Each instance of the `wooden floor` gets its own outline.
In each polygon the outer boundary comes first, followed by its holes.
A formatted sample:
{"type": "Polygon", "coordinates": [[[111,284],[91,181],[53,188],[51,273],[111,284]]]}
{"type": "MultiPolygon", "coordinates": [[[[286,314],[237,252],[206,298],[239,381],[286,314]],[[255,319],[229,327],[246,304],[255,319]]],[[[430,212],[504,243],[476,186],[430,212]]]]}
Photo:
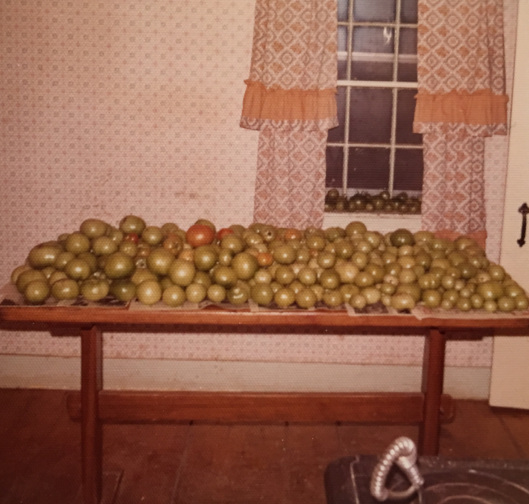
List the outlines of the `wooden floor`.
{"type": "MultiPolygon", "coordinates": [[[[263,502],[270,504],[325,504],[323,473],[327,464],[340,457],[361,453],[378,455],[396,436],[407,435],[416,440],[417,428],[412,426],[368,426],[364,425],[252,424],[202,424],[167,425],[105,425],[104,432],[105,495],[112,494],[112,482],[120,481],[114,502],[118,504],[202,504],[250,504],[263,502]]],[[[73,504],[80,503],[80,425],[69,420],[66,412],[65,391],[15,390],[0,389],[0,504],[73,504]]],[[[529,412],[510,410],[492,410],[485,402],[457,401],[455,421],[442,427],[441,454],[449,457],[518,459],[529,457],[529,412]]]]}

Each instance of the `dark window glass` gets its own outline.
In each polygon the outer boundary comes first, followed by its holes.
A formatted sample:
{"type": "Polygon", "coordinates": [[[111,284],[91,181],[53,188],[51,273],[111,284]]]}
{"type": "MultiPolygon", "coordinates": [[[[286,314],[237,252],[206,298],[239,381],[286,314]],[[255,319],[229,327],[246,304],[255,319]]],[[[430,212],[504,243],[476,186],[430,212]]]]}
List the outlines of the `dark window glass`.
{"type": "Polygon", "coordinates": [[[415,96],[418,92],[414,89],[402,89],[397,91],[397,115],[396,144],[411,144],[418,145],[422,144],[422,135],[413,133],[413,123],[415,108],[415,96]]]}
{"type": "Polygon", "coordinates": [[[401,22],[405,23],[409,23],[416,24],[418,21],[418,4],[417,0],[401,0],[401,22]]]}
{"type": "Polygon", "coordinates": [[[405,28],[401,28],[399,42],[398,69],[397,80],[403,82],[417,82],[417,32],[415,29],[405,28]]]}
{"type": "Polygon", "coordinates": [[[348,19],[349,7],[349,1],[347,0],[339,0],[337,6],[338,17],[338,21],[347,21],[348,19]]]}
{"type": "Polygon", "coordinates": [[[396,4],[395,0],[354,0],[353,11],[354,20],[362,22],[370,21],[373,22],[386,22],[395,21],[396,9],[396,4]]]}
{"type": "Polygon", "coordinates": [[[384,27],[365,27],[355,27],[353,33],[353,48],[351,78],[354,80],[392,80],[393,72],[394,32],[394,28],[384,27]]]}
{"type": "Polygon", "coordinates": [[[346,87],[339,87],[337,91],[336,97],[338,114],[338,119],[339,125],[336,127],[329,130],[328,135],[328,142],[344,142],[345,134],[345,123],[346,101],[346,87]]]}
{"type": "Polygon", "coordinates": [[[327,147],[326,152],[326,187],[331,187],[338,188],[342,187],[343,181],[343,148],[337,147],[327,147]]]}
{"type": "Polygon", "coordinates": [[[348,169],[348,187],[353,187],[358,189],[373,190],[382,190],[387,188],[387,182],[389,178],[389,149],[369,148],[350,148],[349,152],[348,169]]]}
{"type": "Polygon", "coordinates": [[[338,30],[338,79],[343,80],[348,79],[347,72],[347,46],[348,28],[339,25],[338,30]]]}
{"type": "Polygon", "coordinates": [[[397,149],[395,155],[394,180],[393,187],[394,191],[422,191],[423,169],[423,153],[422,149],[397,149]]]}
{"type": "Polygon", "coordinates": [[[392,89],[370,88],[352,88],[350,92],[351,94],[350,107],[350,124],[349,141],[355,143],[389,143],[391,131],[392,89]]]}

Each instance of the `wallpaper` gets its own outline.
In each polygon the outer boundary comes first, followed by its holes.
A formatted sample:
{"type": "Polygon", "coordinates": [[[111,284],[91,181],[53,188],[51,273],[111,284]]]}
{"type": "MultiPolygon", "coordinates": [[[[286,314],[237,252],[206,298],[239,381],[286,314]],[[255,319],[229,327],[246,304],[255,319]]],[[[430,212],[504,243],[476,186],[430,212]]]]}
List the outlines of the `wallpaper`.
{"type": "MultiPolygon", "coordinates": [[[[199,218],[209,218],[220,226],[251,223],[258,133],[239,128],[242,99],[250,65],[254,2],[235,0],[207,0],[191,2],[175,0],[129,1],[2,0],[0,10],[0,215],[0,277],[3,284],[33,245],[77,229],[84,218],[97,217],[114,224],[131,212],[142,216],[150,225],[173,221],[185,228],[199,218]]],[[[202,334],[191,333],[182,335],[156,334],[151,335],[109,334],[105,339],[107,357],[144,358],[415,364],[422,362],[422,338],[394,336],[292,335],[202,334]]],[[[0,331],[0,353],[69,356],[79,354],[78,338],[50,337],[48,333],[0,331]]],[[[449,343],[448,365],[489,366],[491,357],[490,340],[479,343],[449,343]]],[[[503,164],[506,158],[500,155],[493,162],[503,164]]]]}

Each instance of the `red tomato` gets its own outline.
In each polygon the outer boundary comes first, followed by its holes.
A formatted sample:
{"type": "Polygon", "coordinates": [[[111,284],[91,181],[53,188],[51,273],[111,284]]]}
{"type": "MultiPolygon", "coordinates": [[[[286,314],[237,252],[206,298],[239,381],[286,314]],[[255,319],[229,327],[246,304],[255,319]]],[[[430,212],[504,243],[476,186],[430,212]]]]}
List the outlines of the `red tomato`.
{"type": "Polygon", "coordinates": [[[228,228],[221,228],[217,233],[217,239],[220,240],[225,236],[230,234],[234,234],[234,232],[232,229],[228,228]]]}
{"type": "Polygon", "coordinates": [[[134,243],[138,243],[139,239],[139,235],[137,233],[131,232],[132,233],[128,233],[124,236],[124,240],[133,242],[134,243]]]}
{"type": "Polygon", "coordinates": [[[191,246],[196,247],[203,245],[207,245],[212,243],[215,237],[215,231],[209,226],[201,224],[194,224],[187,230],[186,235],[186,240],[191,246]]]}
{"type": "Polygon", "coordinates": [[[284,230],[283,235],[286,241],[287,240],[298,240],[302,238],[302,233],[300,230],[292,228],[288,228],[284,230]]]}
{"type": "Polygon", "coordinates": [[[273,255],[269,252],[259,252],[257,255],[257,259],[258,263],[261,267],[265,267],[270,266],[273,262],[274,260],[273,255]]]}

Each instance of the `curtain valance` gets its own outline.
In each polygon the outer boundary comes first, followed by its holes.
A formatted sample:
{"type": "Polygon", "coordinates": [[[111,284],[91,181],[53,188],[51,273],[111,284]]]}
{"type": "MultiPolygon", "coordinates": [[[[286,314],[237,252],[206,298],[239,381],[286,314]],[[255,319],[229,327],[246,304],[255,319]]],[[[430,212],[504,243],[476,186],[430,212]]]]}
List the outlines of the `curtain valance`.
{"type": "Polygon", "coordinates": [[[293,127],[297,129],[314,129],[325,130],[337,126],[336,93],[335,89],[314,90],[267,88],[260,82],[246,80],[247,89],[243,101],[243,109],[241,121],[241,126],[250,129],[259,129],[268,122],[275,128],[293,127]]]}
{"type": "Polygon", "coordinates": [[[471,93],[466,91],[460,92],[453,90],[447,93],[430,94],[420,91],[416,96],[416,106],[414,128],[415,133],[426,133],[445,129],[442,125],[452,127],[458,123],[467,126],[466,131],[472,136],[490,136],[494,134],[506,134],[507,108],[508,97],[502,94],[500,95],[494,94],[489,88],[471,93]]]}

